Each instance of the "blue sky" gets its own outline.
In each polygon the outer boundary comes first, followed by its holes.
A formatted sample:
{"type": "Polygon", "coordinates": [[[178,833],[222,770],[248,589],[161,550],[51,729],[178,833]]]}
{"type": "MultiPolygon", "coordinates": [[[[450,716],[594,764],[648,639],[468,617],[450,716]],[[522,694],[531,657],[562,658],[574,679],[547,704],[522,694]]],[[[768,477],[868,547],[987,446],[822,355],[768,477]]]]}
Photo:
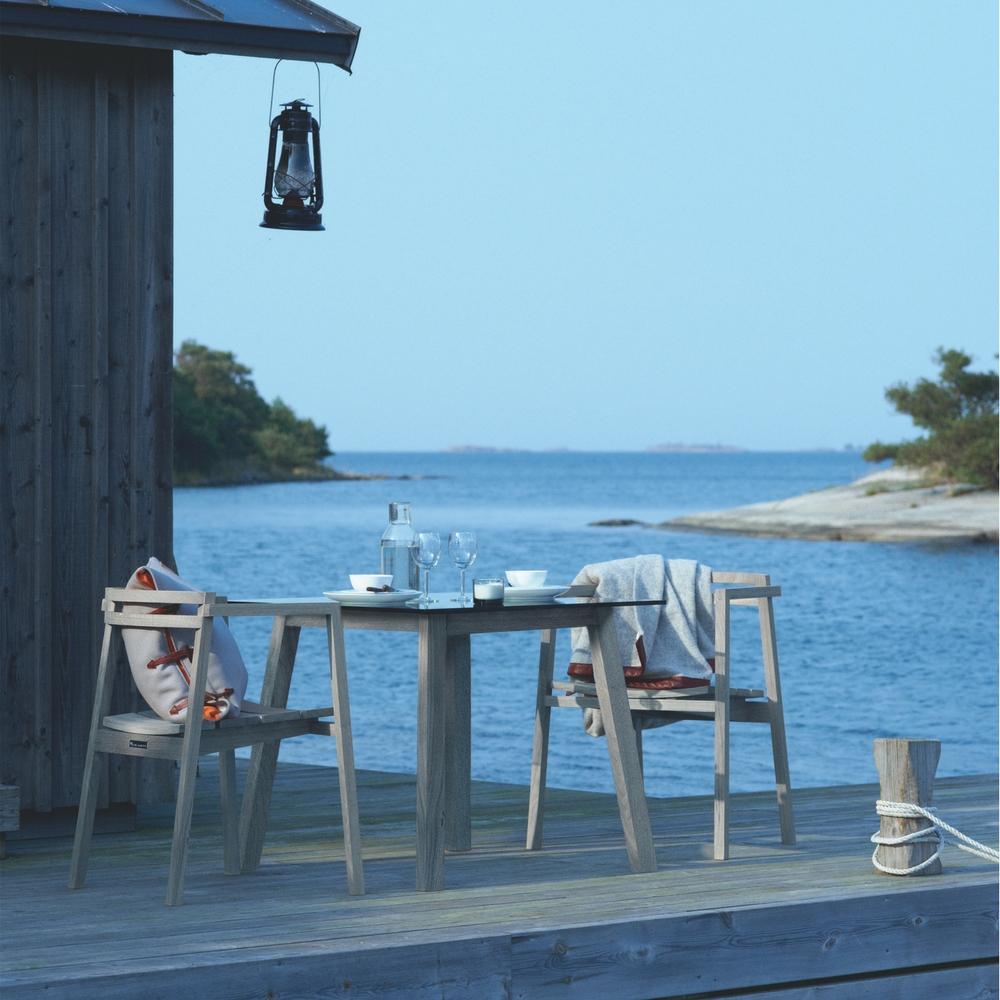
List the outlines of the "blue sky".
{"type": "MultiPolygon", "coordinates": [[[[997,8],[991,0],[804,3],[794,0],[508,4],[325,1],[363,28],[352,75],[321,66],[326,233],[280,233],[259,229],[272,62],[221,56],[175,57],[175,335],[232,351],[253,368],[260,391],[327,425],[335,451],[437,449],[459,444],[631,451],[662,441],[718,442],[760,449],[834,447],[907,437],[912,429],[882,398],[886,384],[930,374],[936,346],[961,346],[992,368],[997,338],[997,8]]],[[[309,64],[281,63],[275,101],[316,95],[315,69],[309,64]]]]}

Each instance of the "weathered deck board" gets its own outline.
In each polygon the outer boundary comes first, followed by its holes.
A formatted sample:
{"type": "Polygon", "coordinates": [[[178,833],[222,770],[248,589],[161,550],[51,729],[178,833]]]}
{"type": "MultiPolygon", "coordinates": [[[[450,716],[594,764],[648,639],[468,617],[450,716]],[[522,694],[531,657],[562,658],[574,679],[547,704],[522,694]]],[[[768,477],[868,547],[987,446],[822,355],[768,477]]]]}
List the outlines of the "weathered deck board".
{"type": "MultiPolygon", "coordinates": [[[[165,997],[210,995],[225,1000],[247,997],[377,996],[434,997],[662,997],[771,988],[774,999],[914,995],[914,969],[922,986],[940,983],[948,997],[996,996],[996,868],[956,850],[946,850],[943,876],[926,879],[895,879],[873,874],[869,862],[877,785],[802,790],[797,793],[798,846],[780,846],[773,793],[734,796],[731,860],[713,862],[711,798],[650,800],[659,871],[630,875],[615,800],[609,795],[549,790],[545,847],[537,853],[523,850],[527,788],[480,782],[473,786],[473,851],[447,857],[444,893],[414,893],[415,780],[409,775],[359,772],[359,792],[368,896],[347,896],[334,770],[283,763],[279,768],[262,868],[252,876],[225,877],[216,805],[217,775],[209,762],[199,786],[185,906],[173,911],[162,906],[172,816],[168,807],[146,816],[139,832],[95,837],[87,889],[67,891],[69,844],[66,840],[14,842],[0,872],[6,938],[0,985],[19,997],[165,997]]],[[[943,817],[978,839],[997,842],[996,779],[978,776],[939,780],[934,799],[943,817]]]]}

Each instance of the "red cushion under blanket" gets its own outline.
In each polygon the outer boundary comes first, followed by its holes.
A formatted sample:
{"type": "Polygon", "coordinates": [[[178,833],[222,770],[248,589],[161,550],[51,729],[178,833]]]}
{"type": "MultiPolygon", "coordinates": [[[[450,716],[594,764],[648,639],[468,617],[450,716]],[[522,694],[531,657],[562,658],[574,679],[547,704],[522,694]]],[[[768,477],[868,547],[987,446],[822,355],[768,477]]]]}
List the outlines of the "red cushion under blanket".
{"type": "Polygon", "coordinates": [[[708,688],[711,680],[707,678],[697,678],[680,675],[675,675],[668,677],[644,677],[626,680],[626,688],[640,690],[664,690],[698,688],[708,688]]]}
{"type": "MultiPolygon", "coordinates": [[[[569,664],[568,675],[576,679],[592,682],[594,677],[593,672],[593,665],[590,663],[579,663],[573,662],[569,664]]],[[[624,672],[626,679],[639,678],[644,674],[644,667],[640,666],[638,667],[625,667],[624,672]]]]}
{"type": "MultiPolygon", "coordinates": [[[[631,689],[648,690],[666,690],[709,686],[709,678],[697,678],[680,675],[643,675],[640,667],[625,668],[626,686],[631,689]]],[[[593,682],[593,664],[571,663],[568,672],[569,676],[579,680],[593,682]]]]}
{"type": "MultiPolygon", "coordinates": [[[[683,675],[645,675],[646,659],[642,636],[636,641],[636,649],[641,666],[628,666],[624,668],[627,687],[635,689],[664,690],[704,686],[708,684],[708,679],[688,677],[683,675]]],[[[574,662],[569,664],[568,675],[573,678],[593,682],[593,667],[591,663],[578,663],[574,662]]],[[[714,672],[715,659],[710,657],[707,661],[714,672]]]]}

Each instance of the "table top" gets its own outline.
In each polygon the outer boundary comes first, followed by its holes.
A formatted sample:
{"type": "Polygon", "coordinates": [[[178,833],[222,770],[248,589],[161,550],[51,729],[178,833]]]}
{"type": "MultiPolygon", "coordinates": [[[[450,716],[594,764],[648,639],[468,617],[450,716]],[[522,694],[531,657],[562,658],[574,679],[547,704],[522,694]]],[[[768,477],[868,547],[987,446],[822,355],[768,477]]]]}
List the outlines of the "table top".
{"type": "Polygon", "coordinates": [[[525,608],[572,606],[628,607],[666,604],[665,599],[633,600],[608,600],[595,597],[569,597],[532,600],[520,600],[495,606],[479,607],[460,603],[458,594],[448,593],[431,593],[433,603],[426,607],[417,605],[417,598],[402,604],[356,604],[345,602],[335,602],[325,597],[279,598],[267,599],[226,599],[229,606],[249,608],[260,605],[277,608],[283,606],[298,608],[307,605],[322,607],[337,603],[343,608],[362,613],[388,613],[404,615],[479,614],[494,614],[525,608]]]}
{"type": "Polygon", "coordinates": [[[625,600],[617,601],[599,600],[592,598],[560,598],[544,600],[521,600],[500,605],[476,607],[459,603],[458,599],[440,595],[436,602],[427,607],[412,604],[373,606],[351,605],[341,605],[353,612],[379,611],[406,614],[432,615],[498,614],[530,608],[545,608],[573,606],[629,607],[647,605],[664,605],[666,600],[625,600]]]}

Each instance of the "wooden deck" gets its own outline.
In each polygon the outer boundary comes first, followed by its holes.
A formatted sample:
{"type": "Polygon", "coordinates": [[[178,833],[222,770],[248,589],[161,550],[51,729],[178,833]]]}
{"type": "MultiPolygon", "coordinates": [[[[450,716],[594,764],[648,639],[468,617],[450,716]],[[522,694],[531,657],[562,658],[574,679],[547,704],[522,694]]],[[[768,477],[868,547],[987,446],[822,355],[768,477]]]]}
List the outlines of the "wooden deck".
{"type": "MultiPolygon", "coordinates": [[[[869,836],[875,829],[876,785],[803,790],[796,792],[797,847],[781,848],[772,794],[735,796],[732,860],[711,861],[712,808],[707,797],[650,800],[660,870],[652,875],[630,875],[614,797],[551,789],[544,850],[523,851],[527,788],[477,782],[473,792],[474,848],[469,855],[448,855],[444,893],[414,892],[414,778],[406,775],[359,772],[367,896],[347,897],[334,771],[308,765],[280,765],[263,867],[252,876],[224,877],[215,803],[215,765],[203,762],[184,907],[163,906],[171,819],[169,808],[147,817],[138,833],[96,836],[88,886],[68,891],[69,840],[13,841],[1,866],[3,955],[0,991],[9,997],[138,998],[335,998],[690,997],[821,998],[827,1000],[997,997],[997,868],[957,849],[945,848],[945,875],[931,878],[892,878],[871,874],[869,836]]],[[[976,776],[938,780],[934,799],[943,817],[976,839],[997,843],[997,779],[976,776]]]]}

